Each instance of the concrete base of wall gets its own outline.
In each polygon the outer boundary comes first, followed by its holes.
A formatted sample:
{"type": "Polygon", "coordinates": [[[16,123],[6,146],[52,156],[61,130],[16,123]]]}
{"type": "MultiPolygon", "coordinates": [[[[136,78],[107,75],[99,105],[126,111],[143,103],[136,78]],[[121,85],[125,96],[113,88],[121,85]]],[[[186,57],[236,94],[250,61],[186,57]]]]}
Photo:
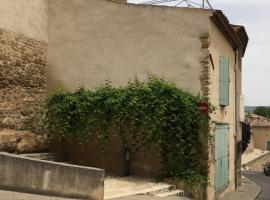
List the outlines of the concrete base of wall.
{"type": "Polygon", "coordinates": [[[104,192],[104,170],[100,169],[66,164],[47,161],[43,161],[14,155],[5,153],[0,153],[0,189],[41,194],[64,197],[75,198],[99,200],[103,200],[104,192]]]}

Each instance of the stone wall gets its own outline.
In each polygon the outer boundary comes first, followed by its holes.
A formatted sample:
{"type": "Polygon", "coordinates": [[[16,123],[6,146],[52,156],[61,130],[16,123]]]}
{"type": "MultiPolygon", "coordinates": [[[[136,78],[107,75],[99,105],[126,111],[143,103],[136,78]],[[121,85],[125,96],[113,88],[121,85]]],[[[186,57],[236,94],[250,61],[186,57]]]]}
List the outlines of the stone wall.
{"type": "Polygon", "coordinates": [[[267,150],[267,142],[270,141],[270,126],[253,126],[251,131],[253,136],[253,141],[255,150],[256,149],[267,150]]]}
{"type": "Polygon", "coordinates": [[[268,153],[250,162],[243,166],[246,169],[250,171],[255,171],[262,172],[264,167],[263,166],[266,162],[270,162],[270,153],[268,153]]]}
{"type": "Polygon", "coordinates": [[[2,29],[0,29],[0,129],[7,128],[21,130],[30,130],[38,133],[41,130],[40,125],[40,119],[45,92],[46,82],[46,63],[47,47],[46,43],[35,40],[13,32],[2,29]]]}
{"type": "Polygon", "coordinates": [[[43,152],[47,150],[48,148],[46,137],[45,135],[41,135],[35,134],[29,131],[23,131],[9,130],[5,129],[5,130],[0,131],[0,152],[6,152],[20,154],[43,152]]]}

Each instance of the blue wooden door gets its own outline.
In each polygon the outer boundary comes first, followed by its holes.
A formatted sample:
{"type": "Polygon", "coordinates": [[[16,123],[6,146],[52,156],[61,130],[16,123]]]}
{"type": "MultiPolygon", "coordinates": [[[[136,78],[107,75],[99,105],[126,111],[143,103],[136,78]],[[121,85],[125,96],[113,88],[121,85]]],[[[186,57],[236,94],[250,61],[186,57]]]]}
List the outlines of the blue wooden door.
{"type": "Polygon", "coordinates": [[[218,192],[225,188],[228,184],[228,136],[228,125],[216,125],[215,138],[215,191],[218,192]]]}

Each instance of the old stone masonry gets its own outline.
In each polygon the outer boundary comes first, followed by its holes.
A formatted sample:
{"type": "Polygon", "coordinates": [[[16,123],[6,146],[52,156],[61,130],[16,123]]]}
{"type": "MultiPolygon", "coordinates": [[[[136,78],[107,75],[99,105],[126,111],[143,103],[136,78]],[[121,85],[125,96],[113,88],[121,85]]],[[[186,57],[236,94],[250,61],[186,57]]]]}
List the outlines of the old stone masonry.
{"type": "Polygon", "coordinates": [[[40,117],[45,94],[46,80],[46,66],[47,44],[24,36],[24,35],[1,29],[0,30],[0,127],[4,128],[20,130],[30,130],[34,132],[40,132],[40,117]]]}

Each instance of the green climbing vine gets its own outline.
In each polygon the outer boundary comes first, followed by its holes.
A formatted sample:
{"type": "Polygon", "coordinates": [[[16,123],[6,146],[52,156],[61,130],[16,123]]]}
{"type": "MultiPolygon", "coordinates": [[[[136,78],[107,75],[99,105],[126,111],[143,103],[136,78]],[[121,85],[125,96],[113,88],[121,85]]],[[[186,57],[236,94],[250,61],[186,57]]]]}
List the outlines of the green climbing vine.
{"type": "MultiPolygon", "coordinates": [[[[63,138],[73,138],[81,142],[87,141],[91,135],[96,135],[105,146],[108,140],[110,134],[116,134],[120,136],[124,143],[124,147],[129,149],[131,152],[146,149],[151,145],[155,145],[159,151],[163,162],[163,168],[160,174],[165,177],[171,177],[175,180],[180,179],[190,184],[207,182],[207,175],[202,173],[199,156],[201,144],[199,134],[202,127],[208,127],[210,119],[208,115],[201,112],[196,105],[199,102],[206,102],[201,96],[195,96],[176,87],[174,83],[165,80],[154,76],[149,76],[147,81],[143,82],[136,79],[129,82],[125,87],[113,87],[109,81],[94,90],[88,90],[81,88],[73,92],[61,90],[51,95],[47,100],[45,122],[48,131],[51,135],[63,138]]],[[[209,103],[209,114],[213,109],[209,103]]]]}

